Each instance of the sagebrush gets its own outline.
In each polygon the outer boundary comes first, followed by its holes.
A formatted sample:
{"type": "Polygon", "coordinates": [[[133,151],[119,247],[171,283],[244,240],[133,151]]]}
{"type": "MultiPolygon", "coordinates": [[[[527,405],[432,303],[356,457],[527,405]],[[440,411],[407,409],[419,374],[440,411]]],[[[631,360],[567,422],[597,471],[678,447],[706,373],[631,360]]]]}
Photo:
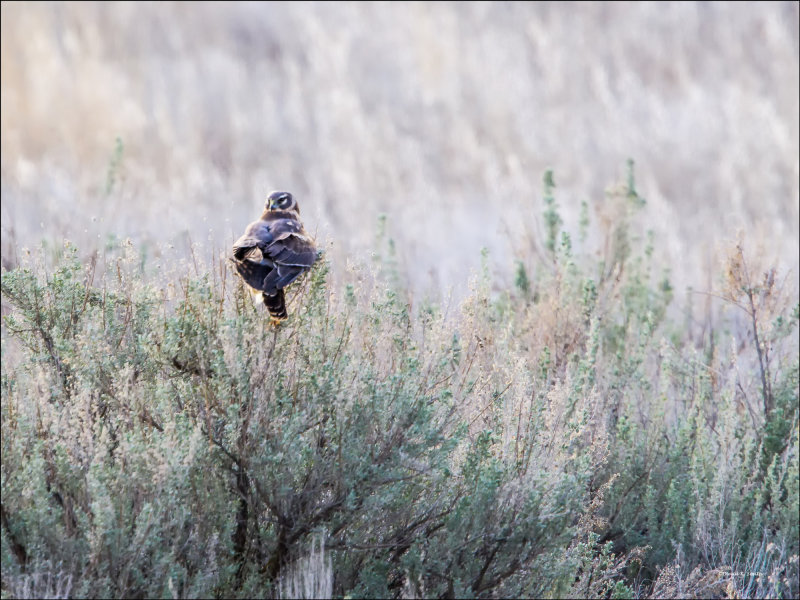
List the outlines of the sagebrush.
{"type": "Polygon", "coordinates": [[[407,292],[389,239],[381,241],[376,268],[364,264],[333,280],[324,257],[290,296],[289,320],[274,328],[224,261],[152,270],[130,244],[85,259],[70,243],[54,255],[34,252],[21,267],[3,272],[2,473],[2,592],[4,597],[242,597],[321,595],[360,597],[798,597],[798,307],[796,290],[772,270],[759,268],[735,245],[714,289],[677,299],[667,274],[652,269],[655,240],[638,232],[641,205],[631,176],[609,191],[597,226],[584,213],[580,228],[595,226],[606,242],[594,255],[564,229],[550,174],[545,177],[545,239],[517,262],[515,280],[507,284],[492,277],[487,260],[462,305],[415,299],[407,292]]]}

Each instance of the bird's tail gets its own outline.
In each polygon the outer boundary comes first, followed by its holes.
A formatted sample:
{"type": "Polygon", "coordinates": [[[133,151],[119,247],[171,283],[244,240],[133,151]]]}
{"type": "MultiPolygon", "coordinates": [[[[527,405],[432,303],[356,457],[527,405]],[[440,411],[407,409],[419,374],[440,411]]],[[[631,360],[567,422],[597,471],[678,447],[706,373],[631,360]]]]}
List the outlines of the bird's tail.
{"type": "Polygon", "coordinates": [[[269,295],[265,293],[262,294],[264,303],[273,319],[284,319],[288,317],[285,302],[285,298],[283,289],[278,289],[276,295],[269,295]]]}

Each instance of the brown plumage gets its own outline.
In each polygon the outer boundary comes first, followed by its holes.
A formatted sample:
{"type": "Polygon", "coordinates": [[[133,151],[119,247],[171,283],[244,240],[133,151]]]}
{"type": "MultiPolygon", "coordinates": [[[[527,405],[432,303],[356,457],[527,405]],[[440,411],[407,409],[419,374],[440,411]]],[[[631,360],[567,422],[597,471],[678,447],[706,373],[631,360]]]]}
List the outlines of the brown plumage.
{"type": "Polygon", "coordinates": [[[299,206],[290,192],[273,192],[268,195],[263,213],[260,219],[249,224],[244,233],[233,245],[233,263],[245,282],[255,293],[259,292],[272,318],[276,320],[285,319],[287,314],[283,289],[312,266],[318,255],[313,239],[308,235],[299,219],[299,206]]]}

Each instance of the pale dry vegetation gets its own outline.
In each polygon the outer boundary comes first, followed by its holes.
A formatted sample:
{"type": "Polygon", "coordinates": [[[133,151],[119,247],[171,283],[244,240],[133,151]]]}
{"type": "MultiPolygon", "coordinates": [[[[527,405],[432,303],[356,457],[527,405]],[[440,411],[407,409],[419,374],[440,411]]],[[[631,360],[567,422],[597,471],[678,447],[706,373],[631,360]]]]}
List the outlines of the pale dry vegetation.
{"type": "Polygon", "coordinates": [[[798,5],[794,3],[720,4],[376,3],[3,4],[2,9],[2,597],[422,597],[791,598],[800,595],[798,203],[798,5]],[[276,329],[253,303],[225,259],[231,241],[256,214],[267,188],[289,188],[299,196],[305,226],[317,232],[324,257],[288,294],[290,318],[276,329]]]}
{"type": "Polygon", "coordinates": [[[131,238],[151,256],[167,241],[188,255],[189,240],[227,246],[256,213],[270,188],[294,191],[313,230],[333,244],[329,256],[342,271],[346,258],[371,252],[378,215],[386,213],[394,226],[398,253],[414,290],[466,293],[469,274],[478,267],[480,247],[492,250],[493,270],[509,279],[541,205],[539,181],[547,167],[557,172],[564,219],[572,230],[582,202],[599,202],[607,183],[623,176],[625,160],[633,156],[660,248],[659,263],[682,265],[672,273],[676,288],[710,288],[709,269],[721,260],[720,249],[742,227],[778,267],[797,270],[798,206],[798,3],[349,3],[2,3],[2,142],[2,255],[6,265],[16,264],[17,247],[70,239],[88,254],[110,238],[131,238]]]}

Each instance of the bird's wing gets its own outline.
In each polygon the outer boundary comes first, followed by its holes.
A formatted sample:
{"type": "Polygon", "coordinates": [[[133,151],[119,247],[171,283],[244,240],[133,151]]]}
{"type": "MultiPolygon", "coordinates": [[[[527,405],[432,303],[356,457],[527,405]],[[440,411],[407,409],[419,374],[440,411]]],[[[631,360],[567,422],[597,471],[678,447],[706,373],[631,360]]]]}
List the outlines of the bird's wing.
{"type": "Polygon", "coordinates": [[[247,285],[258,290],[264,290],[264,282],[267,277],[274,269],[271,265],[265,262],[260,262],[248,259],[236,260],[232,261],[237,271],[241,276],[247,285]]]}
{"type": "Polygon", "coordinates": [[[291,219],[278,219],[270,223],[270,233],[273,239],[262,248],[265,258],[274,262],[278,268],[283,267],[300,267],[307,268],[314,264],[317,257],[316,248],[312,239],[305,231],[298,221],[291,219]]]}
{"type": "Polygon", "coordinates": [[[235,258],[240,261],[245,259],[251,252],[257,248],[263,253],[266,246],[274,241],[274,237],[271,231],[270,223],[260,220],[252,223],[246,228],[245,233],[233,244],[233,253],[235,258]]]}

